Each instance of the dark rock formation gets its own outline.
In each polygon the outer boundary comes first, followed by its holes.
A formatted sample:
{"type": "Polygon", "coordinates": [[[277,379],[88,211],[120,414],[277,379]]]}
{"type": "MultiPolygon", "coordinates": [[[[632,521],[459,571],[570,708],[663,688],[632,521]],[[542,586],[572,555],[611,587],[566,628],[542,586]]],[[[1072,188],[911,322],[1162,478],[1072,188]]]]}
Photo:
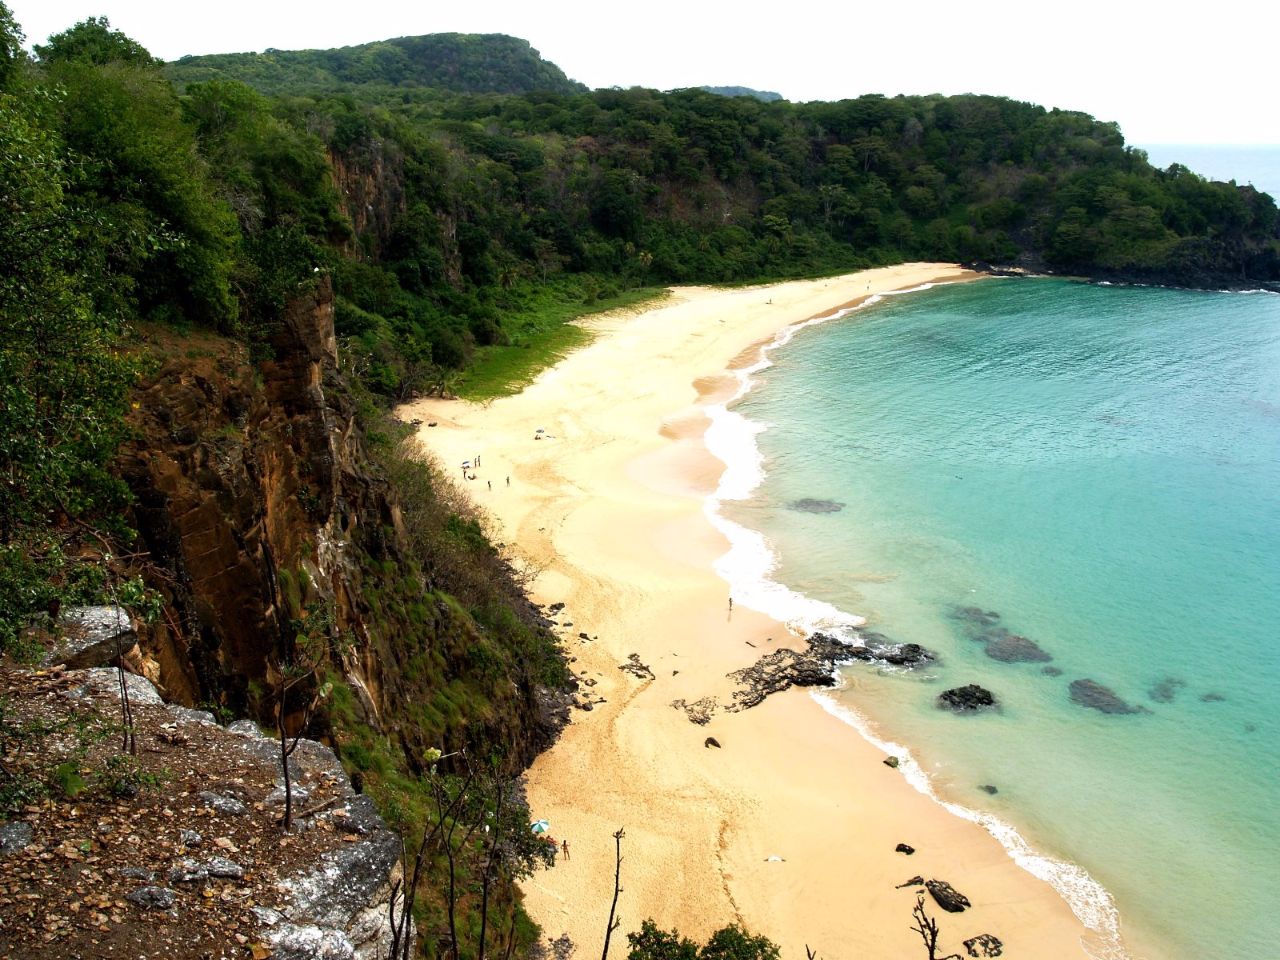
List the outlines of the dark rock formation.
{"type": "Polygon", "coordinates": [[[933,660],[933,654],[916,644],[894,644],[877,634],[868,634],[863,644],[853,644],[825,634],[816,633],[808,637],[805,652],[799,653],[789,648],[781,648],[764,655],[753,666],[731,673],[729,677],[744,686],[733,693],[733,702],[727,709],[737,711],[755,706],[771,695],[794,686],[831,686],[835,684],[834,671],[837,665],[856,661],[877,662],[906,666],[912,666],[933,660]]]}
{"type": "Polygon", "coordinates": [[[1054,677],[1061,676],[1063,672],[1061,668],[1050,665],[1051,666],[1046,666],[1041,669],[1041,673],[1047,676],[1054,677]]]}
{"type": "Polygon", "coordinates": [[[990,795],[995,795],[999,792],[997,787],[992,784],[984,784],[979,786],[979,789],[990,795]]]}
{"type": "Polygon", "coordinates": [[[996,699],[991,692],[976,684],[970,684],[965,686],[946,690],[937,697],[938,705],[959,712],[975,711],[995,707],[997,703],[996,699]]]}
{"type": "Polygon", "coordinates": [[[177,894],[171,889],[153,886],[145,886],[126,895],[126,899],[143,909],[160,910],[168,910],[176,903],[177,894]]]}
{"type": "Polygon", "coordinates": [[[1003,943],[993,935],[984,933],[964,941],[963,944],[969,956],[975,958],[988,958],[1001,957],[1003,950],[1003,943]]]}
{"type": "Polygon", "coordinates": [[[804,498],[788,503],[788,508],[794,511],[818,514],[823,514],[839,512],[844,508],[845,504],[835,501],[819,499],[804,498]]]}
{"type": "Polygon", "coordinates": [[[1148,712],[1145,708],[1130,705],[1107,687],[1090,679],[1078,679],[1071,683],[1069,689],[1070,699],[1077,704],[1109,714],[1130,714],[1148,712]]]}
{"type": "Polygon", "coordinates": [[[985,652],[988,657],[1003,662],[1046,662],[1052,660],[1052,656],[1027,637],[1011,633],[998,633],[986,641],[985,652]]]}
{"type": "Polygon", "coordinates": [[[704,741],[704,747],[709,748],[713,747],[717,748],[721,748],[721,745],[717,739],[713,737],[707,737],[704,741]]]}
{"type": "Polygon", "coordinates": [[[1219,693],[1213,692],[1204,693],[1200,698],[1202,702],[1222,702],[1226,700],[1225,696],[1219,693]]]}
{"type": "Polygon", "coordinates": [[[947,882],[935,879],[926,880],[925,886],[933,898],[943,910],[954,913],[962,912],[971,906],[969,899],[958,892],[947,882]]]}
{"type": "Polygon", "coordinates": [[[909,856],[914,854],[915,848],[905,843],[900,843],[895,846],[895,851],[909,856]]]}
{"type": "Polygon", "coordinates": [[[648,665],[641,662],[638,654],[632,653],[628,655],[628,662],[619,666],[620,670],[643,680],[651,680],[655,679],[655,675],[648,665]]]}
{"type": "Polygon", "coordinates": [[[895,889],[901,889],[914,886],[922,886],[925,882],[923,877],[918,875],[913,877],[901,884],[895,886],[895,889]]]}
{"type": "Polygon", "coordinates": [[[881,761],[887,766],[894,769],[898,769],[900,761],[898,757],[894,756],[890,756],[881,761]]]}

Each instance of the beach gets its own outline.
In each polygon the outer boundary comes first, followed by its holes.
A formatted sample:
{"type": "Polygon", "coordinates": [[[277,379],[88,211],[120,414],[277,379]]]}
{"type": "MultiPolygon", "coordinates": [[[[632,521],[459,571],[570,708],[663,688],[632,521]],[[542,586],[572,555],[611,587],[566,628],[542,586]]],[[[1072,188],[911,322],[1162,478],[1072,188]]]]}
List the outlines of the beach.
{"type": "Polygon", "coordinates": [[[950,264],[909,264],[833,278],[736,289],[678,288],[655,307],[583,320],[596,339],[546,372],[521,394],[482,405],[433,398],[400,407],[401,419],[422,421],[418,438],[493,522],[493,533],[527,562],[537,602],[565,604],[555,617],[591,711],[575,710],[560,740],[528,771],[531,815],[550,821],[552,837],[569,842],[570,857],[522,884],[528,908],[549,938],[568,934],[584,957],[602,947],[614,884],[616,830],[623,828],[619,917],[609,950],[623,956],[627,935],[648,918],[700,941],[733,921],[780,944],[783,957],[888,958],[926,955],[912,924],[916,876],[945,880],[971,900],[971,908],[954,915],[925,900],[940,929],[939,953],[967,953],[962,941],[987,933],[1002,940],[1007,957],[1086,957],[1096,938],[1051,886],[1021,868],[985,828],[956,816],[912,786],[875,746],[804,691],[791,688],[742,713],[717,710],[706,725],[696,725],[672,701],[730,703],[736,684],[726,676],[775,648],[801,645],[783,626],[731,599],[713,564],[729,547],[703,509],[725,466],[703,446],[707,405],[729,400],[739,384],[732,371],[750,365],[781,330],[882,293],[978,277],[950,264]],[[632,654],[648,671],[622,672],[632,654]],[[916,849],[910,857],[894,850],[902,842],[916,849]]]}

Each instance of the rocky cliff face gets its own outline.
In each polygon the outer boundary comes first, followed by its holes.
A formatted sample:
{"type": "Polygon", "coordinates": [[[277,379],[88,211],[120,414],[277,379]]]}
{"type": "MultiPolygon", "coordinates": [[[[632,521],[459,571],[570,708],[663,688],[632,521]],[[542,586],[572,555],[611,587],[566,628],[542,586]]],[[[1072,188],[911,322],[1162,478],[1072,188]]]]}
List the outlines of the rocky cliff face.
{"type": "Polygon", "coordinates": [[[321,668],[345,682],[352,694],[356,719],[379,732],[393,734],[410,758],[429,746],[494,741],[508,744],[514,759],[528,761],[555,734],[540,710],[537,682],[510,657],[506,676],[494,675],[492,659],[472,655],[491,640],[463,606],[430,589],[406,545],[399,498],[372,463],[348,388],[339,370],[330,285],[326,280],[289,306],[269,342],[271,357],[254,365],[243,345],[209,335],[180,338],[168,331],[152,334],[159,365],[138,393],[133,421],[137,434],[120,456],[120,470],[136,497],[132,520],[146,555],[142,573],[166,600],[163,620],[140,639],[148,670],[172,701],[223,706],[233,714],[271,718],[273,688],[281,664],[296,657],[298,637],[305,631],[325,641],[321,668]],[[446,687],[470,686],[484,693],[471,699],[455,696],[426,722],[419,711],[446,687]]]}

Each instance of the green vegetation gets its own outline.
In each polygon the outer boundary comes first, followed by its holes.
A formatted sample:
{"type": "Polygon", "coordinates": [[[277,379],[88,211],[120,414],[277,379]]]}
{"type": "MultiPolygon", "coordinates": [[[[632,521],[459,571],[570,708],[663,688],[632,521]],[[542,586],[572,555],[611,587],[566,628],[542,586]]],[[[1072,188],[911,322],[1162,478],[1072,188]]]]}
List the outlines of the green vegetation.
{"type": "Polygon", "coordinates": [[[454,33],[399,38],[338,49],[290,51],[270,49],[264,52],[185,57],[169,67],[166,74],[179,85],[233,77],[271,94],[329,91],[344,87],[377,86],[393,88],[438,87],[474,93],[520,93],[536,91],[571,93],[585,91],[586,87],[569,79],[558,67],[542,59],[527,41],[500,34],[479,35],[454,33]]]}
{"type": "Polygon", "coordinates": [[[644,920],[640,931],[628,934],[629,949],[628,960],[779,960],[780,948],[765,937],[750,934],[736,923],[718,930],[700,947],[674,930],[668,932],[657,927],[652,920],[644,920]]]}

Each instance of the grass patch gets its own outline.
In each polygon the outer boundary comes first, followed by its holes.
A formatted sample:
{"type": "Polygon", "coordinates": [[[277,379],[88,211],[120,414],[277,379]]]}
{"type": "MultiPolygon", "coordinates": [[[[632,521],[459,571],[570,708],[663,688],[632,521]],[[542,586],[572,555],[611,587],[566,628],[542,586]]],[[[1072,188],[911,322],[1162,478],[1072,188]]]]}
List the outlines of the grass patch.
{"type": "Polygon", "coordinates": [[[457,389],[459,396],[472,401],[482,401],[518,393],[535,379],[540,372],[591,341],[590,332],[571,322],[579,318],[612,310],[656,302],[665,297],[665,288],[645,287],[621,291],[591,282],[594,278],[572,277],[556,283],[505,292],[500,307],[502,311],[502,328],[510,341],[510,345],[481,347],[477,350],[473,364],[461,377],[457,389]]]}

